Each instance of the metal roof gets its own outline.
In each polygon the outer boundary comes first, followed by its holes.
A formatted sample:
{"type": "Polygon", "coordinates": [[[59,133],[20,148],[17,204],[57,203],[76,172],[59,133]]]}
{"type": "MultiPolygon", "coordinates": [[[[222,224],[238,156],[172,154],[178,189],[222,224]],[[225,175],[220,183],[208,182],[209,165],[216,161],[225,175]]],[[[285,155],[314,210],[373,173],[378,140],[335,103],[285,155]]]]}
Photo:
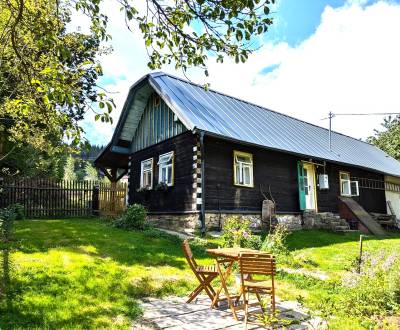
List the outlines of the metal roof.
{"type": "MultiPolygon", "coordinates": [[[[332,132],[332,151],[329,150],[327,129],[288,116],[213,90],[206,91],[203,86],[160,72],[149,74],[139,81],[143,81],[147,76],[149,85],[158,93],[177,115],[187,128],[192,130],[197,129],[225,138],[310,157],[363,167],[387,174],[400,176],[400,163],[373,145],[336,132],[332,132]]],[[[129,109],[129,105],[123,107],[129,109]]],[[[119,126],[125,126],[121,122],[119,126]]],[[[141,113],[135,114],[140,117],[141,113]]]]}

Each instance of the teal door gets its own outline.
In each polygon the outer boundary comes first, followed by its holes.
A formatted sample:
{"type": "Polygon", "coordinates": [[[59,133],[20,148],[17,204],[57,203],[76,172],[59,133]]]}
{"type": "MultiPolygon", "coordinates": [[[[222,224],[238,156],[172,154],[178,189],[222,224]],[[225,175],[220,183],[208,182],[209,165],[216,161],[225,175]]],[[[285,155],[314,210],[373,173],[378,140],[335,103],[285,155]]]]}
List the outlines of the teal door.
{"type": "Polygon", "coordinates": [[[305,177],[304,168],[302,162],[298,161],[297,163],[298,177],[298,182],[299,198],[299,202],[300,210],[304,210],[306,209],[306,205],[305,186],[305,177]]]}

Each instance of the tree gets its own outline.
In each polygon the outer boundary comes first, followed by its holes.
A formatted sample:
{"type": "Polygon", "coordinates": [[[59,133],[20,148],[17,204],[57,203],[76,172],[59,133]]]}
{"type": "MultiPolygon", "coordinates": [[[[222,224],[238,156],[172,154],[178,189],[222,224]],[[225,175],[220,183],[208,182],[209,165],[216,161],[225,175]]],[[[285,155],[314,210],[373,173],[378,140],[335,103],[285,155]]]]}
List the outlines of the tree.
{"type": "Polygon", "coordinates": [[[75,159],[71,156],[70,155],[67,159],[64,169],[64,174],[63,179],[66,180],[76,180],[77,178],[76,174],[75,173],[75,159]]]}
{"type": "Polygon", "coordinates": [[[66,146],[65,141],[74,146],[81,142],[82,129],[79,124],[88,108],[94,109],[93,104],[97,104],[98,108],[106,110],[95,115],[105,121],[110,120],[109,114],[112,109],[112,102],[106,97],[104,92],[96,88],[96,81],[101,74],[101,67],[96,58],[101,52],[99,36],[95,33],[88,35],[78,33],[68,33],[66,29],[71,15],[67,7],[60,7],[54,2],[43,0],[0,1],[0,144],[0,162],[19,147],[30,146],[39,151],[54,155],[66,146]],[[11,146],[5,142],[12,142],[11,146]]]}
{"type": "MultiPolygon", "coordinates": [[[[9,155],[16,146],[31,146],[44,152],[57,152],[67,139],[73,146],[82,142],[82,129],[79,124],[88,110],[94,111],[96,120],[111,121],[110,113],[114,106],[112,101],[96,82],[102,71],[96,57],[103,51],[99,44],[112,38],[107,33],[108,18],[101,8],[102,0],[49,1],[45,0],[0,0],[0,132],[2,141],[6,140],[14,143],[9,151],[0,145],[0,161],[9,155]],[[74,11],[82,12],[90,18],[91,26],[89,34],[67,32],[66,28],[74,11]]],[[[170,63],[185,71],[192,66],[202,67],[207,76],[206,60],[211,56],[221,63],[225,55],[234,58],[236,62],[245,62],[252,51],[256,50],[259,46],[254,36],[262,36],[272,23],[270,6],[275,0],[178,0],[173,2],[158,0],[149,0],[140,4],[130,0],[116,0],[124,14],[128,27],[142,34],[149,56],[149,68],[154,69],[170,63]]]]}
{"type": "Polygon", "coordinates": [[[90,162],[86,162],[85,169],[85,175],[84,180],[93,181],[97,181],[99,178],[97,170],[90,162]]]}
{"type": "Polygon", "coordinates": [[[382,131],[375,130],[375,135],[368,138],[368,142],[372,143],[396,159],[400,161],[400,115],[394,118],[390,117],[384,119],[383,123],[380,125],[385,129],[382,131]]]}

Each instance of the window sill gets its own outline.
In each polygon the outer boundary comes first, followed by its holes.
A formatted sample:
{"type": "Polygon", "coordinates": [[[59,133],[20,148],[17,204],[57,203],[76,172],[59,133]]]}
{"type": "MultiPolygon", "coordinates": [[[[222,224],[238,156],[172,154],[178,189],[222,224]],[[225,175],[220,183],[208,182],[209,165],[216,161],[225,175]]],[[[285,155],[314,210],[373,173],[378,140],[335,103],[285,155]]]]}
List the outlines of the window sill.
{"type": "Polygon", "coordinates": [[[237,187],[248,188],[254,188],[254,185],[248,185],[234,184],[236,183],[232,184],[237,187]]]}

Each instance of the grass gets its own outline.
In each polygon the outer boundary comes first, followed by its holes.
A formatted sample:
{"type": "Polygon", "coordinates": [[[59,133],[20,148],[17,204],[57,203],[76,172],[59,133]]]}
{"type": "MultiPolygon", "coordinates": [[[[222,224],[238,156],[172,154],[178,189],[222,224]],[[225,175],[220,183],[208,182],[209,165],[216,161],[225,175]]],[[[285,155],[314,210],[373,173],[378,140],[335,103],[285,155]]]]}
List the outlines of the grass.
{"type": "MultiPolygon", "coordinates": [[[[137,301],[142,297],[147,296],[186,295],[193,287],[195,282],[181,251],[181,244],[177,238],[161,234],[157,231],[139,232],[128,232],[110,227],[100,220],[86,219],[48,220],[20,221],[16,223],[16,248],[12,255],[14,299],[12,312],[5,313],[5,305],[0,300],[0,328],[27,329],[92,329],[97,328],[126,329],[130,327],[132,320],[142,314],[137,301]]],[[[300,297],[310,306],[318,306],[325,298],[341,294],[337,283],[357,256],[359,235],[355,234],[336,234],[320,231],[303,231],[292,233],[288,238],[287,243],[291,252],[289,257],[279,260],[279,265],[288,268],[296,268],[310,272],[317,271],[326,273],[330,278],[327,282],[302,274],[290,274],[283,271],[278,274],[277,293],[281,298],[294,300],[300,297]]],[[[367,237],[364,244],[365,251],[375,251],[379,249],[395,249],[400,251],[400,235],[383,239],[367,237]]],[[[357,329],[362,327],[359,321],[349,316],[334,320],[331,325],[331,329],[357,329]]],[[[199,263],[211,263],[203,248],[198,247],[193,250],[199,263]]],[[[209,243],[220,244],[219,239],[210,239],[209,243]]]]}
{"type": "Polygon", "coordinates": [[[0,329],[6,328],[13,324],[12,328],[68,329],[109,328],[127,328],[135,317],[141,312],[137,302],[140,297],[149,295],[158,296],[185,293],[195,284],[182,254],[179,241],[172,237],[155,237],[157,233],[128,232],[113,228],[98,220],[78,219],[74,220],[41,220],[17,222],[15,235],[19,249],[12,254],[14,286],[16,292],[12,313],[5,313],[0,310],[0,329]]]}

